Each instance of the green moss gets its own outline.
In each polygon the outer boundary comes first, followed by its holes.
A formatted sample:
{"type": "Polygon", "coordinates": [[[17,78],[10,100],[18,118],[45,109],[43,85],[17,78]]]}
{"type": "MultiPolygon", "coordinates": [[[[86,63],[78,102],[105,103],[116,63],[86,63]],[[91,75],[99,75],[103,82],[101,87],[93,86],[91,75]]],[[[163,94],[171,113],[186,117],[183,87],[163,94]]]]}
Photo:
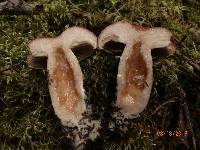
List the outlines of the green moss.
{"type": "MultiPolygon", "coordinates": [[[[189,62],[191,59],[195,64],[200,64],[200,46],[192,39],[192,35],[188,32],[191,27],[196,29],[200,27],[199,9],[200,3],[196,0],[191,0],[184,3],[180,1],[140,0],[125,1],[115,0],[98,0],[79,1],[71,0],[67,1],[61,0],[55,1],[38,0],[38,2],[44,3],[44,13],[40,15],[28,16],[0,16],[0,68],[6,68],[10,70],[0,73],[0,149],[67,149],[68,144],[59,121],[54,113],[48,91],[47,79],[47,72],[44,70],[30,70],[26,64],[26,59],[28,51],[27,45],[29,41],[38,37],[54,37],[58,35],[67,27],[76,25],[88,28],[98,35],[102,29],[113,22],[121,20],[126,20],[133,23],[149,27],[160,26],[168,28],[176,35],[180,37],[187,35],[187,39],[182,43],[186,46],[181,46],[177,48],[180,54],[172,56],[166,59],[154,58],[154,83],[149,104],[140,117],[131,121],[132,125],[129,129],[129,133],[121,135],[120,130],[116,129],[115,131],[103,130],[100,137],[93,144],[93,146],[97,145],[105,149],[164,149],[164,141],[167,139],[155,138],[155,130],[166,130],[168,124],[170,120],[171,107],[171,103],[162,107],[154,114],[155,109],[165,102],[177,97],[181,97],[180,87],[186,91],[188,103],[191,111],[197,114],[190,117],[196,119],[199,111],[199,107],[194,107],[194,104],[199,106],[200,74],[189,62]]],[[[94,55],[80,63],[85,77],[84,82],[84,86],[89,97],[88,101],[94,105],[97,110],[93,113],[105,119],[109,119],[105,116],[113,109],[111,103],[115,101],[116,97],[116,80],[117,68],[119,60],[115,58],[112,54],[103,50],[97,50],[94,55]]],[[[199,126],[200,122],[193,120],[195,134],[200,132],[199,126]]],[[[200,141],[200,135],[196,134],[196,141],[200,141]]],[[[117,120],[109,120],[115,123],[117,120]]],[[[200,147],[199,142],[196,146],[200,147]]]]}

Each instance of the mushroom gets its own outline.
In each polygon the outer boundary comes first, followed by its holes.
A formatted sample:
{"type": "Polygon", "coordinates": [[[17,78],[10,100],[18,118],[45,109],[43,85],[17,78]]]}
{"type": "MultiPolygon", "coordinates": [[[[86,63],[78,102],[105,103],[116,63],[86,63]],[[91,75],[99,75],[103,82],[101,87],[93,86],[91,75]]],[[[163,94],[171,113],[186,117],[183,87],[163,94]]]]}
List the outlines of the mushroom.
{"type": "Polygon", "coordinates": [[[101,33],[98,38],[98,47],[102,49],[107,44],[111,41],[123,43],[125,44],[125,47],[121,56],[120,55],[120,60],[118,68],[117,83],[117,99],[116,104],[120,109],[124,116],[128,118],[138,117],[140,113],[144,110],[147,105],[150,96],[153,80],[153,75],[151,50],[162,52],[167,56],[172,55],[175,51],[175,43],[173,39],[172,35],[167,29],[163,28],[149,28],[136,25],[132,25],[126,22],[122,21],[113,24],[105,28],[101,33]]]}
{"type": "Polygon", "coordinates": [[[78,126],[79,121],[83,118],[83,113],[86,112],[86,104],[84,100],[86,97],[84,92],[83,83],[83,77],[79,63],[74,53],[78,55],[79,59],[85,58],[91,54],[97,45],[97,39],[95,35],[88,30],[83,28],[76,27],[72,27],[67,29],[59,36],[55,38],[39,38],[34,40],[29,43],[30,53],[28,57],[28,65],[32,68],[43,68],[46,66],[43,62],[47,61],[48,78],[49,86],[49,90],[53,106],[56,114],[61,121],[62,125],[67,126],[78,126]]]}

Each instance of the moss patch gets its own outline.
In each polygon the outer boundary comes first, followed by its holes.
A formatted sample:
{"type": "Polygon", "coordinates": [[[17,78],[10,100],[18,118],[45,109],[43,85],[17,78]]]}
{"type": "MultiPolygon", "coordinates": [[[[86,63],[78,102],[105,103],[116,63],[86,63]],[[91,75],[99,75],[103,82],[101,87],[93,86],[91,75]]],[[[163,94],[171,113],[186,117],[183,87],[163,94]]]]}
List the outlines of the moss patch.
{"type": "MultiPolygon", "coordinates": [[[[86,1],[82,0],[78,1],[72,0],[67,1],[61,0],[38,0],[37,2],[44,3],[44,11],[41,15],[25,16],[0,16],[0,118],[0,149],[67,149],[68,144],[59,121],[54,113],[48,91],[47,78],[47,74],[46,70],[30,70],[26,64],[26,59],[28,52],[27,45],[29,41],[38,37],[54,37],[60,34],[66,27],[70,27],[75,25],[85,27],[98,35],[104,27],[116,21],[125,20],[135,24],[151,27],[159,26],[164,27],[170,30],[176,35],[180,37],[187,35],[187,39],[177,48],[179,53],[166,59],[154,58],[154,83],[149,104],[140,117],[131,121],[129,132],[124,134],[116,128],[114,131],[102,129],[100,137],[94,142],[87,143],[88,148],[94,147],[102,149],[164,149],[165,145],[168,141],[165,137],[160,138],[156,138],[155,134],[157,130],[167,130],[172,115],[174,111],[171,107],[175,104],[171,101],[182,96],[179,88],[184,89],[187,95],[187,100],[190,112],[196,139],[197,147],[200,147],[200,123],[199,119],[200,115],[200,73],[190,62],[200,65],[200,46],[198,43],[199,39],[193,39],[193,35],[200,27],[200,3],[196,0],[179,1],[175,0],[168,1],[152,0],[134,0],[130,1],[114,0],[90,0],[86,1]],[[170,102],[154,112],[158,107],[169,100],[170,102]]],[[[115,101],[116,97],[116,80],[117,68],[119,60],[114,57],[110,51],[106,50],[98,50],[90,57],[80,62],[85,77],[84,84],[88,97],[88,101],[94,104],[96,112],[94,114],[102,116],[103,124],[112,122],[116,123],[116,120],[110,120],[109,113],[112,108],[111,103],[115,101]]]]}

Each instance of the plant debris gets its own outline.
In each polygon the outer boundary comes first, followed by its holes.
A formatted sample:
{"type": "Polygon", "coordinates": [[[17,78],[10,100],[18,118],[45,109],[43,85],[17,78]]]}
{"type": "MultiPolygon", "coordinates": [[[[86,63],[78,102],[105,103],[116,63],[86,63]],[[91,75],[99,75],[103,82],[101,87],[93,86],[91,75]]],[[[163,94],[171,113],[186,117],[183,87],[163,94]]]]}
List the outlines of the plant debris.
{"type": "MultiPolygon", "coordinates": [[[[113,105],[116,99],[116,82],[119,59],[115,57],[109,49],[101,50],[96,50],[94,54],[86,59],[82,60],[80,64],[84,77],[84,86],[87,97],[86,101],[92,105],[93,118],[101,118],[101,125],[100,136],[94,142],[88,141],[85,149],[165,149],[169,140],[166,135],[160,136],[156,136],[157,131],[170,131],[169,125],[175,112],[181,110],[173,107],[182,94],[179,89],[182,88],[186,94],[186,99],[195,140],[197,149],[200,149],[200,100],[199,96],[200,86],[200,72],[194,66],[200,64],[200,46],[191,34],[189,30],[193,28],[196,30],[200,27],[200,17],[199,0],[162,1],[158,0],[134,0],[130,1],[114,0],[108,0],[104,1],[100,0],[77,1],[73,0],[37,0],[36,2],[43,5],[43,12],[39,15],[0,15],[0,64],[1,68],[9,69],[9,74],[3,74],[7,71],[0,72],[0,149],[63,149],[70,148],[70,142],[64,132],[59,120],[54,113],[48,90],[47,70],[30,70],[27,65],[26,60],[28,54],[28,50],[27,46],[29,42],[37,37],[55,37],[64,31],[66,27],[77,26],[84,27],[90,30],[98,36],[105,27],[117,21],[125,20],[131,23],[149,27],[163,27],[168,29],[179,38],[187,35],[187,37],[178,47],[178,53],[165,59],[154,57],[153,71],[154,77],[154,81],[148,106],[141,114],[139,118],[124,121],[124,123],[112,116],[117,110],[113,105]]],[[[192,148],[192,137],[188,136],[188,145],[192,148]]]]}

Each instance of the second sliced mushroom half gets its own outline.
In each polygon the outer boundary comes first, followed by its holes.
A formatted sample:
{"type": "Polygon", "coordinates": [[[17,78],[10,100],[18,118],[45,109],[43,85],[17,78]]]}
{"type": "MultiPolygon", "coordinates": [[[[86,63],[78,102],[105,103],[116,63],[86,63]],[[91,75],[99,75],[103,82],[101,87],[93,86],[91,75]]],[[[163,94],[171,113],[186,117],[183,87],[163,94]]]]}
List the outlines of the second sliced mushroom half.
{"type": "Polygon", "coordinates": [[[117,22],[107,27],[103,30],[99,36],[98,41],[98,47],[102,49],[105,45],[111,41],[123,43],[126,45],[121,56],[118,68],[117,83],[117,100],[116,104],[121,110],[121,111],[127,118],[136,117],[144,110],[147,105],[150,96],[153,80],[153,75],[151,50],[160,51],[167,55],[167,56],[173,54],[175,51],[175,44],[173,40],[171,32],[170,32],[164,28],[148,28],[140,26],[130,24],[126,22],[117,22]]]}

